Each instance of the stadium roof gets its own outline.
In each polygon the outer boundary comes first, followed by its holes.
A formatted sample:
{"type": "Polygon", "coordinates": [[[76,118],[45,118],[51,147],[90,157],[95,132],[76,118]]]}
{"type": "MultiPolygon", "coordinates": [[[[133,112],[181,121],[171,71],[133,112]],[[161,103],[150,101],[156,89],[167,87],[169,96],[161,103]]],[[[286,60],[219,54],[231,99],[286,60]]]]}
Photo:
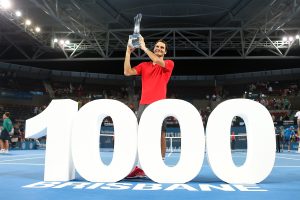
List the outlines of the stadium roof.
{"type": "MultiPolygon", "coordinates": [[[[175,74],[216,74],[286,68],[294,68],[299,67],[300,49],[299,35],[300,29],[300,0],[160,0],[146,1],[142,0],[11,0],[12,4],[11,8],[0,7],[0,61],[64,70],[112,73],[122,74],[123,62],[128,36],[133,33],[134,18],[138,13],[142,13],[141,33],[150,49],[156,40],[162,38],[168,41],[169,47],[167,57],[174,60],[176,65],[175,74]],[[32,23],[28,25],[24,24],[26,19],[30,19],[32,23]],[[22,11],[22,16],[15,15],[17,10],[22,11]],[[37,26],[41,29],[40,33],[35,30],[37,26]]],[[[137,50],[133,56],[133,64],[146,59],[142,51],[137,50]]]]}

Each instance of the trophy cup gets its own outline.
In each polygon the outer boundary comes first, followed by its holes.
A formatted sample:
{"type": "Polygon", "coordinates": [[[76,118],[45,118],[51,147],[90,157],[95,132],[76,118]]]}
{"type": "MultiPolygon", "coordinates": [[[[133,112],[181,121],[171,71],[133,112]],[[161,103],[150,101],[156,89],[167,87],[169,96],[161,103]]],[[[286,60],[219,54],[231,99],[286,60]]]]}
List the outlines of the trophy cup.
{"type": "Polygon", "coordinates": [[[135,26],[134,24],[134,33],[131,35],[129,35],[129,46],[131,46],[133,48],[140,48],[139,37],[141,36],[140,33],[140,24],[142,16],[142,14],[140,13],[138,14],[134,17],[135,26]]]}

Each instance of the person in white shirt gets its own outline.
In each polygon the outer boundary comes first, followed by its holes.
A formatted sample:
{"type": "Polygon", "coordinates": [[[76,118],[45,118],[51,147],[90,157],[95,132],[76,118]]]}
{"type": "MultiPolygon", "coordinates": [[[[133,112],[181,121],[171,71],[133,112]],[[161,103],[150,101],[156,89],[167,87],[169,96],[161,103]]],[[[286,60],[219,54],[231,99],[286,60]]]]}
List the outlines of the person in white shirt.
{"type": "Polygon", "coordinates": [[[296,111],[295,117],[297,117],[297,122],[298,130],[297,133],[299,138],[300,134],[300,111],[298,111],[297,113],[296,111]]]}

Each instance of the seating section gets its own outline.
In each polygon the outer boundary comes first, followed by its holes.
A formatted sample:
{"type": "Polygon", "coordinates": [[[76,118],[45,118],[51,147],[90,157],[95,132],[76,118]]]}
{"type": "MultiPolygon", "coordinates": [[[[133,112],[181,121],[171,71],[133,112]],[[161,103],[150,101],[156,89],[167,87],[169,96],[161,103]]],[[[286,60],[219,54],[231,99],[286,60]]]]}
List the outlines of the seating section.
{"type": "MultiPolygon", "coordinates": [[[[0,101],[0,112],[3,113],[9,111],[15,127],[15,134],[19,135],[20,140],[24,140],[24,136],[20,137],[20,128],[24,133],[25,120],[30,118],[42,112],[51,101],[50,89],[54,94],[54,99],[72,99],[78,102],[80,107],[89,102],[96,99],[116,99],[126,104],[135,112],[137,111],[140,97],[140,92],[141,88],[140,84],[133,86],[127,86],[115,84],[98,84],[61,81],[44,81],[26,78],[15,77],[15,74],[0,73],[0,82],[1,86],[0,101]],[[30,94],[30,100],[26,94],[30,94]],[[22,95],[18,94],[22,91],[22,95]]],[[[207,85],[200,85],[192,81],[187,84],[176,84],[176,82],[171,82],[168,87],[168,91],[167,98],[174,98],[186,100],[194,105],[201,115],[205,126],[211,111],[220,103],[228,99],[237,98],[247,98],[259,102],[269,110],[275,124],[279,126],[295,125],[294,113],[300,108],[299,102],[300,98],[299,89],[300,81],[286,81],[262,82],[242,84],[226,84],[213,86],[207,85]]],[[[176,118],[172,117],[167,117],[167,123],[169,127],[178,128],[179,124],[176,118]]],[[[238,117],[233,120],[232,126],[243,126],[243,120],[238,117]]],[[[109,119],[102,124],[105,126],[112,126],[112,122],[109,119]]],[[[3,123],[1,118],[0,123],[3,123]]]]}

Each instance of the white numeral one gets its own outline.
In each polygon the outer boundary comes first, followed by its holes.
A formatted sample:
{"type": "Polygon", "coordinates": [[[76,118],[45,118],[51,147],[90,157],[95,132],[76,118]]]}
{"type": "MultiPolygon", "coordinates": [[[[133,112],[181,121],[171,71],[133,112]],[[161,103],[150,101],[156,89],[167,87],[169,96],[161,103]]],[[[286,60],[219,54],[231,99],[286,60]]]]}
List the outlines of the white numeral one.
{"type": "Polygon", "coordinates": [[[38,138],[47,135],[47,139],[45,156],[45,160],[44,181],[67,181],[75,178],[75,169],[72,161],[70,141],[71,135],[71,129],[73,116],[77,113],[78,109],[78,103],[72,100],[68,99],[62,100],[53,100],[49,105],[43,112],[36,116],[27,120],[26,121],[26,138],[38,138]]]}
{"type": "Polygon", "coordinates": [[[217,176],[222,180],[229,183],[242,183],[253,184],[258,183],[265,179],[270,173],[273,167],[275,160],[275,137],[273,121],[268,110],[259,103],[251,100],[243,99],[231,99],[233,100],[228,100],[218,105],[209,116],[208,123],[206,129],[206,142],[208,158],[211,168],[215,174],[217,176]],[[247,156],[245,162],[242,166],[238,167],[233,163],[230,146],[230,133],[231,123],[234,116],[239,116],[245,121],[247,136],[247,156]]]}
{"type": "Polygon", "coordinates": [[[204,157],[205,142],[204,131],[201,116],[194,106],[187,102],[182,100],[172,99],[168,99],[155,102],[148,106],[143,113],[139,122],[138,135],[138,154],[140,163],[147,176],[154,181],[161,183],[184,183],[190,181],[198,175],[202,165],[204,157]],[[162,160],[160,146],[162,121],[169,116],[174,116],[179,121],[181,134],[181,153],[179,161],[176,166],[170,167],[164,164],[162,160]]]}
{"type": "Polygon", "coordinates": [[[124,178],[133,169],[137,154],[137,120],[135,114],[124,104],[115,100],[101,99],[103,100],[95,100],[83,106],[75,116],[72,131],[72,152],[74,164],[78,173],[84,178],[89,181],[96,182],[116,182],[124,178]],[[108,116],[112,118],[114,126],[114,151],[112,160],[109,165],[105,165],[100,158],[99,145],[100,127],[103,119],[108,116]]]}

